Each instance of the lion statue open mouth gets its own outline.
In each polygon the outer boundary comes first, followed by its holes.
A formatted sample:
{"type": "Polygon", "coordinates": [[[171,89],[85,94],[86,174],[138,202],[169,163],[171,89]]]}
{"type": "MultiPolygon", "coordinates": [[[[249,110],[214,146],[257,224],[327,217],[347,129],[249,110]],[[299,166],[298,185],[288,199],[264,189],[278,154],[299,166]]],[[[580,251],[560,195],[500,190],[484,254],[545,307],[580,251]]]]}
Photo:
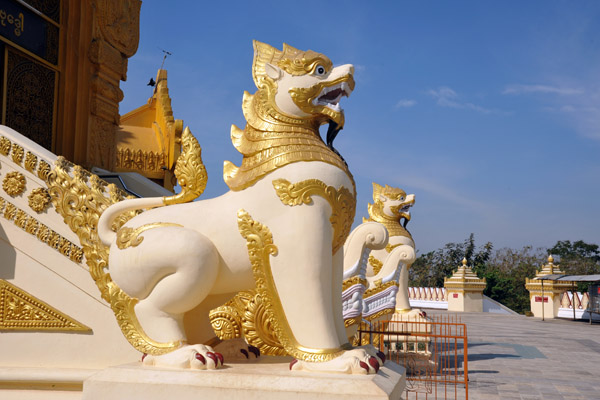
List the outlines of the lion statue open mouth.
{"type": "Polygon", "coordinates": [[[208,315],[210,310],[224,304],[238,293],[252,291],[246,307],[261,308],[263,317],[249,321],[243,328],[268,332],[288,354],[298,359],[289,366],[294,370],[358,373],[376,373],[384,357],[370,346],[354,348],[348,344],[341,309],[343,246],[354,218],[356,197],[354,180],[345,162],[333,147],[333,141],[344,124],[344,114],[339,101],[354,90],[353,65],[334,66],[326,56],[312,51],[301,51],[285,44],[282,51],[255,40],[252,73],[258,90],[253,94],[244,93],[242,108],[248,125],[243,129],[231,126],[232,145],[244,156],[239,167],[226,160],[223,178],[231,190],[218,198],[191,202],[202,193],[206,184],[206,173],[200,157],[200,147],[188,129],[182,136],[183,150],[175,171],[183,192],[170,197],[120,200],[112,187],[105,188],[101,183],[62,160],[58,162],[50,180],[51,192],[58,210],[80,238],[91,272],[103,295],[111,304],[123,332],[132,345],[147,355],[144,364],[203,369],[219,368],[224,360],[211,346],[216,339],[208,315]],[[327,122],[330,126],[324,141],[319,134],[319,127],[327,122]],[[75,193],[81,201],[79,209],[67,198],[75,193]]]}

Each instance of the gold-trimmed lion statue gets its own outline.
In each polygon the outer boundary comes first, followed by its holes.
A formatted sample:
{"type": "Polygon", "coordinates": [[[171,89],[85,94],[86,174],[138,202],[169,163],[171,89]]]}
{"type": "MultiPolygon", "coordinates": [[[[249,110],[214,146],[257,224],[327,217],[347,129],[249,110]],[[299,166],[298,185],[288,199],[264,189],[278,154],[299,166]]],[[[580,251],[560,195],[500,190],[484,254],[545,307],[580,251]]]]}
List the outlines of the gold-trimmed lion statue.
{"type": "Polygon", "coordinates": [[[354,220],[356,195],[354,180],[344,160],[333,147],[333,141],[344,124],[344,114],[338,102],[354,90],[353,65],[334,66],[326,56],[312,51],[301,51],[285,44],[282,51],[255,40],[252,75],[258,89],[254,94],[244,93],[242,107],[247,123],[244,130],[232,125],[231,138],[234,146],[243,156],[240,167],[225,161],[223,178],[231,190],[220,197],[193,202],[202,192],[206,184],[206,173],[200,157],[200,147],[187,128],[182,135],[182,155],[177,163],[176,174],[183,191],[177,195],[163,198],[126,199],[112,186],[61,159],[49,179],[49,186],[57,209],[80,238],[90,270],[105,299],[109,301],[124,335],[135,348],[146,354],[143,364],[198,369],[214,369],[222,366],[224,357],[211,347],[216,338],[209,319],[209,311],[224,304],[240,292],[251,293],[246,305],[262,309],[262,318],[251,320],[257,333],[268,331],[294,360],[290,365],[291,370],[301,370],[363,374],[376,373],[385,357],[371,346],[353,348],[348,342],[342,317],[343,246],[354,220]],[[329,123],[325,141],[319,136],[319,126],[329,123]]]}

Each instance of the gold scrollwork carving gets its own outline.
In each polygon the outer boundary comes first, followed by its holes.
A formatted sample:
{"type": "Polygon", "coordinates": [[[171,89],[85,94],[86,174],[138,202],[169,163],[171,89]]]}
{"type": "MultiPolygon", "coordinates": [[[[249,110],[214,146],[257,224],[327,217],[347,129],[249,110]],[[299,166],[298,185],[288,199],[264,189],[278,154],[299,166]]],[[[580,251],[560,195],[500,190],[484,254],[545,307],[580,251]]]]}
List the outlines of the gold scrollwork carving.
{"type": "Polygon", "coordinates": [[[28,197],[28,203],[31,209],[38,213],[45,211],[48,207],[50,203],[50,196],[46,188],[34,188],[28,197]]]}
{"type": "Polygon", "coordinates": [[[65,331],[91,331],[91,329],[52,307],[46,303],[17,287],[4,280],[0,279],[0,330],[30,330],[35,331],[42,330],[65,331]]]}
{"type": "Polygon", "coordinates": [[[340,348],[328,349],[314,349],[301,346],[297,341],[288,323],[280,301],[271,271],[270,256],[277,254],[277,248],[274,244],[271,232],[267,227],[251,219],[250,215],[243,210],[238,210],[238,225],[240,233],[246,240],[250,260],[256,285],[257,296],[260,296],[265,308],[262,320],[263,328],[269,324],[271,330],[288,355],[305,361],[316,362],[328,361],[342,354],[343,350],[351,348],[348,343],[340,348]]]}
{"type": "Polygon", "coordinates": [[[286,351],[283,347],[275,333],[272,320],[269,318],[266,303],[261,295],[255,294],[246,305],[242,320],[244,337],[249,344],[260,349],[262,354],[271,355],[287,355],[286,351]]]}
{"type": "Polygon", "coordinates": [[[135,247],[139,245],[143,241],[144,237],[140,236],[143,232],[151,229],[163,227],[183,227],[182,225],[175,223],[167,223],[159,222],[157,223],[152,223],[141,226],[137,228],[124,227],[120,229],[117,233],[116,243],[118,248],[122,250],[131,247],[135,247]]]}
{"type": "Polygon", "coordinates": [[[352,223],[354,219],[356,202],[355,197],[352,192],[343,186],[338,190],[332,186],[328,186],[323,182],[317,179],[309,179],[294,184],[284,179],[277,179],[272,182],[278,196],[285,205],[293,206],[312,203],[312,195],[321,196],[329,202],[332,210],[330,221],[334,231],[332,245],[334,254],[342,247],[350,231],[352,223]]]}
{"type": "Polygon", "coordinates": [[[368,259],[369,264],[371,265],[373,269],[374,275],[377,275],[383,266],[383,262],[378,259],[372,255],[370,255],[368,259]]]}
{"type": "Polygon", "coordinates": [[[198,142],[187,126],[181,135],[182,150],[180,155],[177,160],[174,173],[181,188],[181,192],[173,196],[164,197],[164,203],[168,205],[189,202],[199,197],[203,192],[207,183],[207,173],[201,158],[201,148],[198,142]]]}
{"type": "Polygon", "coordinates": [[[5,177],[3,181],[3,188],[6,193],[13,197],[20,195],[24,191],[26,183],[25,177],[20,173],[16,171],[8,173],[5,177]]]}
{"type": "MultiPolygon", "coordinates": [[[[56,162],[54,170],[49,174],[47,180],[50,194],[56,209],[63,217],[65,222],[78,237],[82,246],[82,252],[86,259],[90,273],[100,291],[102,297],[110,304],[122,333],[132,346],[141,352],[156,355],[164,354],[181,347],[182,343],[178,341],[163,343],[155,341],[146,335],[136,317],[134,309],[139,300],[126,295],[113,281],[107,271],[109,248],[100,242],[96,229],[99,216],[107,207],[125,198],[124,194],[114,185],[110,185],[96,176],[91,174],[83,169],[68,162],[63,157],[59,157],[56,162]]],[[[120,228],[127,220],[136,215],[135,211],[122,214],[118,219],[116,229],[120,228]]]]}

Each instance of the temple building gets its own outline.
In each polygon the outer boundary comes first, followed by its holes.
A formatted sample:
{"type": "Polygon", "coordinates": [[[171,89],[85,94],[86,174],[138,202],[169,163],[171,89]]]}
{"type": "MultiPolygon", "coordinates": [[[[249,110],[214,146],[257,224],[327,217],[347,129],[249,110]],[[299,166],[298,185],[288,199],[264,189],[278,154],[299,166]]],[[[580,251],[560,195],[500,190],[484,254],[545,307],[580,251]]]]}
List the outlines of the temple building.
{"type": "MultiPolygon", "coordinates": [[[[123,195],[144,196],[171,196],[176,183],[173,173],[175,161],[180,152],[183,121],[174,118],[167,86],[167,72],[159,69],[153,94],[146,104],[122,116],[118,112],[123,93],[119,87],[121,80],[126,80],[128,58],[134,55],[138,47],[140,0],[0,0],[0,111],[0,296],[0,398],[80,398],[84,380],[98,369],[139,360],[140,354],[129,345],[115,321],[113,310],[103,298],[90,275],[83,246],[52,203],[47,182],[58,156],[83,167],[123,190],[123,195]]],[[[71,173],[89,184],[87,172],[73,169],[71,173]]]]}

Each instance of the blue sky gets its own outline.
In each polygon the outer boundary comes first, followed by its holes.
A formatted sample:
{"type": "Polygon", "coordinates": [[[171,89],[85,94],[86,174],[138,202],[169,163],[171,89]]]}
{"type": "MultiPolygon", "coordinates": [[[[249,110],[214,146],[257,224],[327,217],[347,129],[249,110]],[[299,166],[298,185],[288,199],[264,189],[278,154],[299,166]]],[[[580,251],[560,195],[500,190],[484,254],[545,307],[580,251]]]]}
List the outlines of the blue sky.
{"type": "Polygon", "coordinates": [[[351,97],[342,101],[347,123],[334,142],[355,175],[358,191],[357,224],[365,213],[371,197],[371,181],[396,186],[417,196],[409,228],[420,252],[434,250],[449,242],[462,242],[472,231],[480,245],[490,240],[496,248],[528,245],[550,247],[558,240],[580,240],[600,244],[600,3],[595,1],[517,1],[407,2],[395,1],[213,2],[145,0],[142,5],[139,50],[129,61],[128,80],[121,85],[125,94],[120,113],[128,112],[146,102],[152,91],[146,84],[160,66],[163,48],[173,53],[165,62],[175,117],[183,120],[199,140],[210,179],[203,198],[218,196],[228,190],[221,177],[224,159],[239,164],[241,157],[230,143],[230,124],[246,125],[241,110],[242,91],[255,92],[251,74],[253,38],[280,48],[283,42],[303,50],[311,49],[326,54],[336,64],[354,63],[356,87],[351,97]]]}

